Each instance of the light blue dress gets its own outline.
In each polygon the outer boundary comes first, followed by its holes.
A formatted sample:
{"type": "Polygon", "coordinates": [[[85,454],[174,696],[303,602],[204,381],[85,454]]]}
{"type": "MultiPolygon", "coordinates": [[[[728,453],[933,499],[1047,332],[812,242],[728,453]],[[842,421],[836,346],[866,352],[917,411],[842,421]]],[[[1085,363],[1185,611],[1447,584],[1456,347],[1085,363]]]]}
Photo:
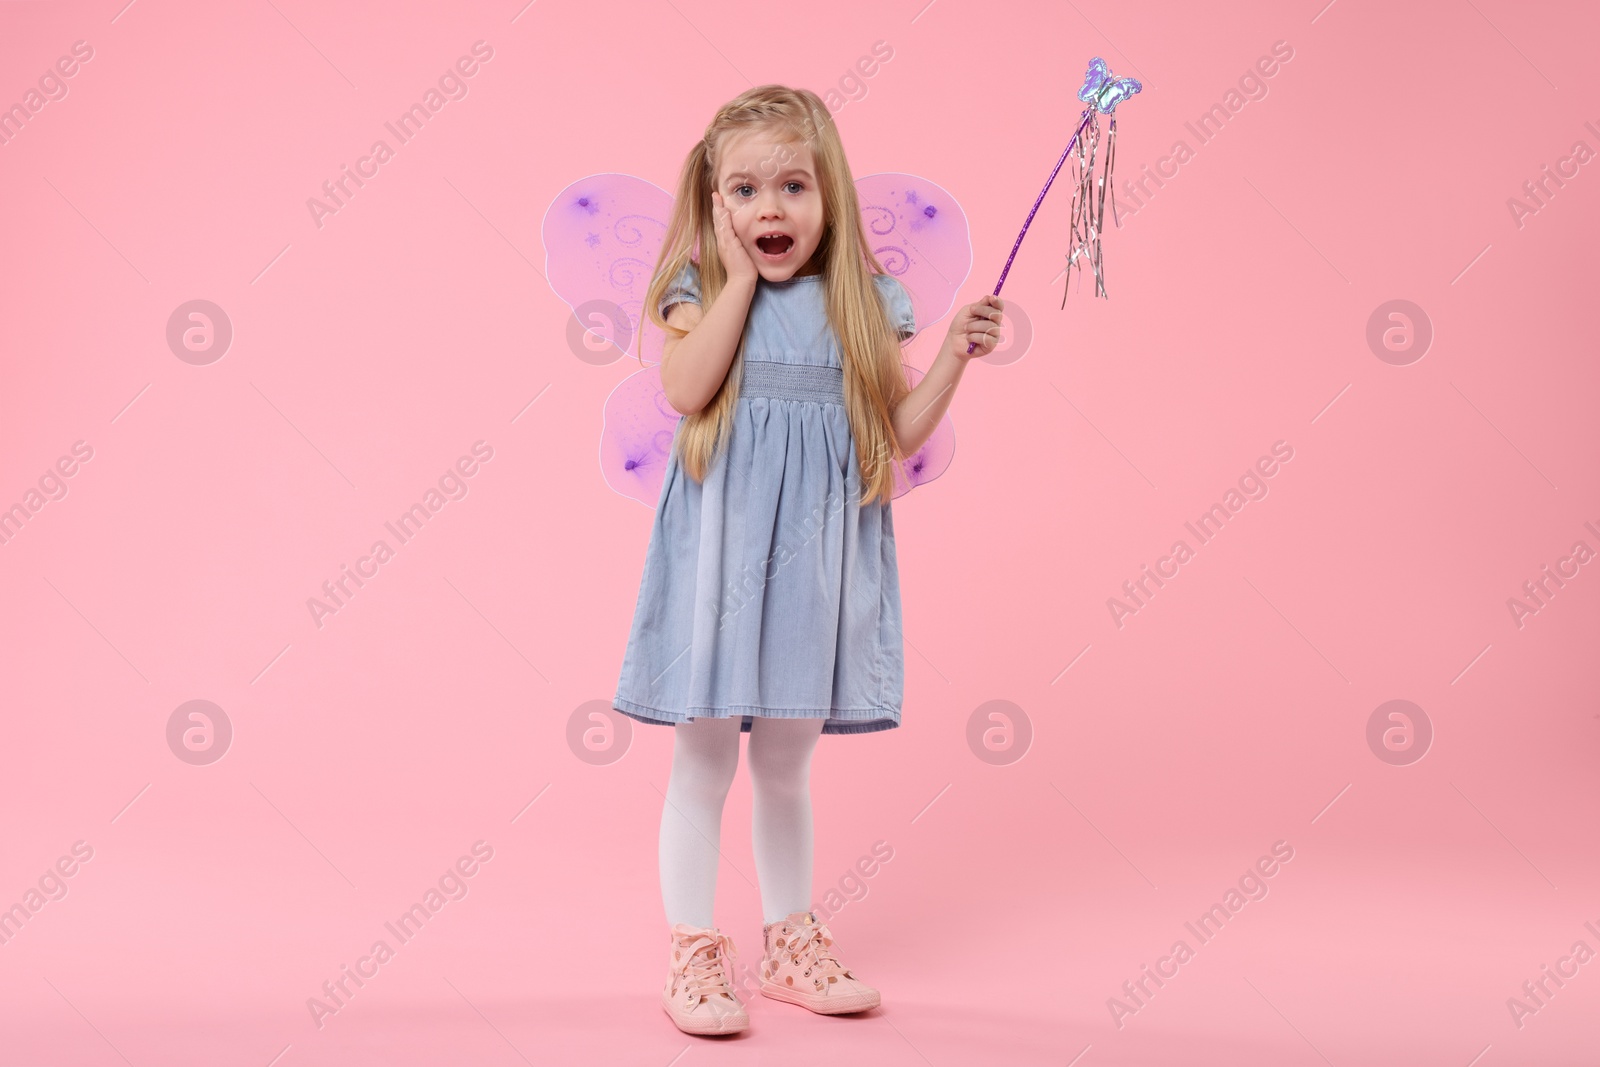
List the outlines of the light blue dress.
{"type": "MultiPolygon", "coordinates": [[[[639,721],[669,725],[700,718],[739,718],[746,733],[755,717],[824,719],[821,733],[867,733],[899,727],[903,689],[902,617],[891,503],[881,499],[864,506],[856,448],[844,403],[841,353],[826,313],[823,275],[817,274],[774,283],[759,278],[746,319],[743,377],[727,448],[714,459],[702,484],[682,470],[674,450],[665,472],[613,708],[639,721]]],[[[889,275],[873,276],[891,320],[905,338],[914,332],[912,303],[903,285],[889,275]]],[[[691,262],[672,282],[661,302],[662,313],[679,301],[701,303],[697,266],[691,262]]]]}

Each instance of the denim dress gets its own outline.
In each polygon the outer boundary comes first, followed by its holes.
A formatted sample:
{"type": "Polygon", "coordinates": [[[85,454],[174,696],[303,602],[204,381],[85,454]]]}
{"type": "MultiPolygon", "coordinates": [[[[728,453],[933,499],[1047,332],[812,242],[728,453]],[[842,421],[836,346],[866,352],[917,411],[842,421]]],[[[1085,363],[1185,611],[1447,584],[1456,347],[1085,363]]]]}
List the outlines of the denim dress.
{"type": "MultiPolygon", "coordinates": [[[[699,484],[680,468],[675,447],[665,471],[613,708],[637,721],[670,725],[701,718],[741,718],[741,732],[750,732],[754,717],[823,719],[822,733],[868,733],[900,726],[903,688],[902,618],[891,501],[879,499],[863,507],[857,452],[844,402],[841,353],[826,312],[822,274],[771,282],[759,278],[745,322],[743,376],[729,439],[699,484]]],[[[881,298],[902,339],[915,331],[911,299],[903,286],[889,275],[873,275],[881,298]]],[[[674,278],[661,302],[662,313],[679,301],[701,302],[697,266],[692,262],[674,278]]]]}

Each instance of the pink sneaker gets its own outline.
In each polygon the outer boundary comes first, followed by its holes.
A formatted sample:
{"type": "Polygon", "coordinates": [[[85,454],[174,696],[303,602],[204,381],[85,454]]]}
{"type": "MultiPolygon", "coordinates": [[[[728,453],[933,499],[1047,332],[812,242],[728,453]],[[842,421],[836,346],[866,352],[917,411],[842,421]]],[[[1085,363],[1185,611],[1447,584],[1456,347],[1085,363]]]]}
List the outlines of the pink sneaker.
{"type": "Polygon", "coordinates": [[[790,914],[784,921],[763,925],[765,948],[760,974],[762,995],[784,1002],[799,1005],[819,1014],[840,1014],[867,1010],[881,1005],[880,994],[842,966],[832,953],[833,938],[828,926],[817,923],[814,913],[803,911],[790,914]]]}
{"type": "Polygon", "coordinates": [[[669,977],[661,996],[663,1008],[678,1028],[686,1033],[708,1035],[737,1033],[748,1028],[749,1018],[744,1005],[737,998],[730,983],[732,958],[737,958],[737,951],[731,939],[716,928],[702,928],[680,923],[672,926],[672,952],[669,977]]]}

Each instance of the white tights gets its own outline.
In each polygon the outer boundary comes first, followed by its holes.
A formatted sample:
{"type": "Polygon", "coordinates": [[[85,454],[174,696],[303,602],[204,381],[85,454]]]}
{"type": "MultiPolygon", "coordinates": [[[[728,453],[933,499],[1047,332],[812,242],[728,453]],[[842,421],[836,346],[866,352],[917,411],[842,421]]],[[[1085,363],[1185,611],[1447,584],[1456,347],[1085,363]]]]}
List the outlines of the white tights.
{"type": "MultiPolygon", "coordinates": [[[[673,761],[660,828],[659,857],[663,902],[669,925],[683,923],[697,927],[713,927],[713,902],[720,857],[721,812],[738,764],[741,732],[738,714],[724,719],[702,718],[675,725],[673,761]]],[[[753,845],[763,909],[763,921],[769,923],[810,908],[813,849],[813,826],[809,784],[810,759],[825,720],[753,717],[748,748],[753,791],[753,845]]]]}

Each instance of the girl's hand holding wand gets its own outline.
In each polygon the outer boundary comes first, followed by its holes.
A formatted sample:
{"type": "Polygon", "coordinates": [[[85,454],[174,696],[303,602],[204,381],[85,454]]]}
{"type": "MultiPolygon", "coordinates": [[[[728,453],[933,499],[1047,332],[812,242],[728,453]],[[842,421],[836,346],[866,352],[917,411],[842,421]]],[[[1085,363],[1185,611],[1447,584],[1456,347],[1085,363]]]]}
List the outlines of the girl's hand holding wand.
{"type": "Polygon", "coordinates": [[[949,329],[945,346],[952,354],[963,361],[988,355],[1002,339],[1001,325],[1003,318],[1004,300],[996,295],[984,295],[978,302],[963,307],[954,317],[949,329]]]}

